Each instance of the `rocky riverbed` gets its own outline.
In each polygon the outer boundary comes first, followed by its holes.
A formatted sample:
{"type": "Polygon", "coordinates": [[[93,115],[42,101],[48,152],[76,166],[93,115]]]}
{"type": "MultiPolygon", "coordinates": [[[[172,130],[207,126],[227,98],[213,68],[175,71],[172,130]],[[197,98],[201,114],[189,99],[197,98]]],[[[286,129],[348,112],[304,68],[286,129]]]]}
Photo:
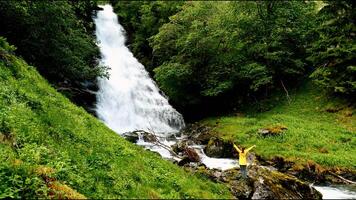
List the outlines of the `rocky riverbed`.
{"type": "MultiPolygon", "coordinates": [[[[162,137],[159,135],[142,131],[138,131],[122,134],[126,139],[139,145],[145,146],[149,150],[157,152],[163,157],[172,161],[187,170],[205,176],[214,181],[226,184],[230,189],[236,198],[259,199],[263,198],[272,199],[278,198],[279,199],[322,199],[322,194],[311,185],[313,184],[320,185],[319,190],[325,193],[326,197],[331,198],[332,188],[324,187],[331,184],[353,184],[355,177],[355,172],[351,170],[329,169],[324,168],[314,162],[310,162],[303,164],[298,164],[281,157],[276,157],[270,160],[266,160],[257,155],[250,153],[248,160],[250,164],[249,169],[249,179],[243,179],[239,171],[239,167],[237,163],[237,155],[233,149],[233,143],[222,139],[216,136],[209,127],[197,123],[188,126],[185,130],[178,134],[173,134],[168,137],[162,137]]],[[[334,197],[342,196],[339,192],[344,191],[342,194],[347,194],[353,198],[355,198],[352,186],[351,191],[338,190],[334,197]]]]}

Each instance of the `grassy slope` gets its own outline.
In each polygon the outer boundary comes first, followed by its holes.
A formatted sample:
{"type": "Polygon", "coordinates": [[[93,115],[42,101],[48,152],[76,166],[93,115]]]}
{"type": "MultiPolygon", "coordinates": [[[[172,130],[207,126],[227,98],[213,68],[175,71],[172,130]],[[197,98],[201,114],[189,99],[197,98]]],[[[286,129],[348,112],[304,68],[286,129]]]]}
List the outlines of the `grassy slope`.
{"type": "Polygon", "coordinates": [[[185,198],[191,197],[208,198],[226,198],[231,197],[226,187],[188,173],[174,164],[163,160],[157,155],[142,148],[127,142],[81,108],[76,107],[70,101],[50,87],[46,81],[30,66],[20,59],[7,53],[4,49],[4,42],[0,37],[0,193],[0,197],[25,197],[44,196],[55,193],[79,198],[81,194],[93,198],[185,198]],[[77,190],[79,194],[71,189],[77,190]]]}
{"type": "Polygon", "coordinates": [[[355,111],[349,108],[345,108],[337,113],[331,113],[324,111],[328,108],[332,108],[339,104],[332,100],[328,100],[310,84],[308,84],[292,95],[292,101],[290,105],[286,102],[281,103],[269,111],[262,113],[250,111],[243,114],[206,119],[204,122],[216,126],[215,130],[225,139],[230,139],[244,146],[257,145],[257,147],[254,151],[266,158],[270,158],[274,156],[282,156],[302,162],[308,160],[312,160],[325,166],[356,167],[356,116],[351,114],[355,111]],[[258,129],[269,127],[276,125],[284,125],[289,129],[279,136],[265,137],[259,136],[258,129]]]}

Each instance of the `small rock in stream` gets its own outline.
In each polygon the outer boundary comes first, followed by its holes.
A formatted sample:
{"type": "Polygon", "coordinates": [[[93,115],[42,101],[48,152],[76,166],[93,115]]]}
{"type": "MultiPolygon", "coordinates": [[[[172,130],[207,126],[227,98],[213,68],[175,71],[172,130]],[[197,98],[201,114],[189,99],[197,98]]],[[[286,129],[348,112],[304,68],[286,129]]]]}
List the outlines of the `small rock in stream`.
{"type": "Polygon", "coordinates": [[[127,140],[133,143],[137,143],[137,142],[141,136],[145,142],[149,142],[152,143],[157,142],[157,136],[152,133],[147,132],[143,130],[135,130],[137,131],[127,132],[122,134],[123,137],[127,140]]]}
{"type": "Polygon", "coordinates": [[[188,146],[188,141],[186,140],[181,140],[183,141],[178,141],[178,142],[171,146],[172,150],[177,154],[178,154],[184,151],[188,146]]]}
{"type": "Polygon", "coordinates": [[[125,132],[127,133],[123,133],[122,136],[128,141],[132,143],[137,143],[137,142],[139,139],[139,135],[137,133],[133,132],[125,132]]]}
{"type": "Polygon", "coordinates": [[[198,154],[195,150],[195,149],[188,147],[186,147],[184,151],[185,155],[187,155],[187,156],[191,162],[200,162],[201,160],[200,156],[198,154]]]}

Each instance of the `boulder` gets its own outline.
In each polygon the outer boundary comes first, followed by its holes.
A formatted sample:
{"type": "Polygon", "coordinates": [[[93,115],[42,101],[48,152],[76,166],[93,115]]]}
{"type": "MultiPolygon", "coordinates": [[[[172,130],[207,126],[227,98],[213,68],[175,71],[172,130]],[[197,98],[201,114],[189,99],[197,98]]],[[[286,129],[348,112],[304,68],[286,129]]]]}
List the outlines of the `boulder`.
{"type": "Polygon", "coordinates": [[[274,171],[264,167],[254,166],[249,170],[249,174],[253,182],[254,192],[251,198],[254,199],[321,199],[322,195],[318,191],[312,187],[307,183],[301,181],[295,177],[281,173],[277,171],[274,171]]]}
{"type": "Polygon", "coordinates": [[[132,143],[137,143],[137,142],[139,139],[139,135],[137,133],[133,132],[127,132],[121,135],[127,140],[132,143]]]}
{"type": "Polygon", "coordinates": [[[189,147],[185,147],[185,149],[181,152],[183,153],[183,157],[178,163],[179,166],[183,166],[192,163],[190,162],[198,163],[196,164],[198,167],[199,162],[200,164],[201,159],[197,152],[196,153],[195,149],[189,147]]]}
{"type": "Polygon", "coordinates": [[[229,185],[231,186],[229,186],[232,193],[237,199],[251,199],[252,196],[254,191],[253,186],[253,181],[252,181],[249,179],[248,179],[244,181],[237,181],[235,180],[230,182],[229,185]]]}
{"type": "Polygon", "coordinates": [[[236,168],[224,171],[216,170],[217,169],[212,170],[204,169],[205,170],[196,169],[197,172],[204,174],[214,181],[219,182],[225,183],[230,189],[232,193],[236,198],[241,199],[321,199],[322,195],[316,190],[307,183],[301,181],[295,177],[288,175],[284,174],[266,167],[254,165],[254,166],[249,167],[248,172],[249,178],[245,179],[242,178],[238,168],[236,168]]]}
{"type": "Polygon", "coordinates": [[[188,141],[186,140],[182,140],[180,141],[179,141],[173,145],[171,147],[173,151],[177,154],[179,154],[183,152],[188,146],[188,141]]]}
{"type": "Polygon", "coordinates": [[[133,143],[137,143],[137,142],[140,138],[141,137],[145,142],[149,142],[152,143],[157,142],[157,137],[152,133],[147,132],[143,130],[135,130],[137,131],[127,132],[121,135],[125,138],[125,139],[133,143]]]}
{"type": "Polygon", "coordinates": [[[207,132],[201,132],[197,134],[196,134],[193,136],[191,138],[192,141],[197,144],[204,145],[208,143],[213,134],[211,132],[205,131],[207,132]]]}
{"type": "Polygon", "coordinates": [[[198,154],[195,150],[195,149],[187,147],[187,148],[184,149],[184,154],[188,157],[191,162],[200,162],[201,160],[200,156],[198,154]]]}
{"type": "Polygon", "coordinates": [[[259,129],[258,132],[261,136],[265,137],[270,136],[276,136],[281,134],[285,132],[284,131],[288,129],[286,126],[282,125],[274,125],[276,126],[272,126],[265,128],[259,129]]]}
{"type": "Polygon", "coordinates": [[[212,127],[207,126],[200,123],[196,123],[192,124],[189,124],[182,132],[183,135],[187,135],[189,139],[190,140],[196,144],[201,145],[206,145],[214,134],[212,127]]]}
{"type": "Polygon", "coordinates": [[[235,152],[234,148],[233,147],[233,143],[229,141],[226,141],[220,138],[216,137],[212,137],[209,141],[207,145],[204,150],[206,155],[210,157],[221,158],[234,158],[235,152]]]}
{"type": "Polygon", "coordinates": [[[142,132],[141,134],[144,141],[147,142],[154,143],[158,141],[157,136],[152,133],[146,132],[142,132]]]}
{"type": "MultiPolygon", "coordinates": [[[[184,156],[179,162],[178,160],[178,164],[177,162],[178,166],[185,166],[191,162],[189,158],[187,157],[189,156],[184,156]]],[[[190,167],[189,165],[188,167],[190,167]]]]}

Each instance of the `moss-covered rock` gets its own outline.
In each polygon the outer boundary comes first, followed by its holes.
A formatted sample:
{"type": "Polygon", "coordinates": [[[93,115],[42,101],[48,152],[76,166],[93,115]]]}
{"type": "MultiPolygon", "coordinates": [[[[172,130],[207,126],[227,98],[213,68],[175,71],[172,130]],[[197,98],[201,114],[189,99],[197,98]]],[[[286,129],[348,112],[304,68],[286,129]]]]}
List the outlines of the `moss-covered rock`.
{"type": "Polygon", "coordinates": [[[212,131],[212,127],[208,126],[203,125],[205,124],[198,123],[194,123],[192,124],[188,124],[186,128],[182,131],[182,134],[187,135],[189,140],[199,145],[206,145],[213,136],[217,136],[217,134],[216,133],[212,131]]]}
{"type": "Polygon", "coordinates": [[[208,177],[218,182],[223,182],[228,186],[235,197],[241,199],[321,199],[321,194],[307,183],[300,180],[293,176],[287,175],[267,167],[254,165],[248,168],[248,178],[246,179],[242,178],[241,174],[238,168],[222,171],[214,169],[213,170],[198,168],[192,170],[204,174],[208,177]]]}
{"type": "Polygon", "coordinates": [[[284,125],[273,125],[275,126],[271,126],[264,128],[258,130],[258,133],[262,136],[266,137],[267,136],[275,136],[283,134],[288,128],[284,125]]]}
{"type": "Polygon", "coordinates": [[[206,155],[210,157],[225,158],[232,158],[236,156],[235,151],[233,147],[233,143],[231,141],[227,141],[221,138],[216,137],[212,137],[209,141],[206,147],[205,146],[205,151],[206,155]]]}
{"type": "Polygon", "coordinates": [[[318,184],[347,184],[351,182],[356,182],[356,170],[352,169],[343,168],[337,167],[328,167],[322,166],[315,162],[311,160],[307,161],[308,162],[303,162],[299,160],[288,159],[281,157],[275,157],[266,161],[259,157],[261,163],[267,164],[272,166],[279,171],[296,177],[302,180],[318,184]]]}
{"type": "Polygon", "coordinates": [[[254,182],[254,192],[251,199],[321,199],[322,195],[318,191],[313,188],[307,183],[301,181],[295,177],[288,175],[262,167],[253,166],[250,170],[249,169],[251,178],[254,182]]]}

